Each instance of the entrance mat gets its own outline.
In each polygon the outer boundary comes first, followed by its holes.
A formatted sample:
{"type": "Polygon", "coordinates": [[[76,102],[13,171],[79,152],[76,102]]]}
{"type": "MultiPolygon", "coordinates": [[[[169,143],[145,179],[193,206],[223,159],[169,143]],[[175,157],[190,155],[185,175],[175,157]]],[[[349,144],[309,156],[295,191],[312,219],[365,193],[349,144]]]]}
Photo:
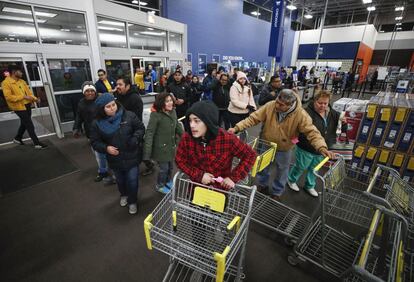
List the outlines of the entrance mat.
{"type": "Polygon", "coordinates": [[[41,141],[49,146],[45,149],[39,150],[33,148],[29,140],[26,145],[18,145],[11,147],[0,149],[0,169],[2,177],[0,185],[0,191],[2,195],[18,191],[25,188],[53,179],[78,170],[79,169],[48,140],[43,140],[41,141]]]}

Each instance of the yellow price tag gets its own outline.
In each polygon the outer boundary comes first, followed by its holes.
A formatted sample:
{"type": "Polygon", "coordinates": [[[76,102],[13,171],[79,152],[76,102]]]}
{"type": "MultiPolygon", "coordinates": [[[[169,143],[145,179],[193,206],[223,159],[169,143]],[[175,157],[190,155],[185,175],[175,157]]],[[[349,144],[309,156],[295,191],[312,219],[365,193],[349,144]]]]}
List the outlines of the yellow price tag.
{"type": "Polygon", "coordinates": [[[192,203],[199,206],[204,207],[206,207],[214,211],[222,213],[224,211],[225,203],[226,198],[224,194],[216,191],[211,190],[197,186],[194,191],[194,195],[192,203]]]}

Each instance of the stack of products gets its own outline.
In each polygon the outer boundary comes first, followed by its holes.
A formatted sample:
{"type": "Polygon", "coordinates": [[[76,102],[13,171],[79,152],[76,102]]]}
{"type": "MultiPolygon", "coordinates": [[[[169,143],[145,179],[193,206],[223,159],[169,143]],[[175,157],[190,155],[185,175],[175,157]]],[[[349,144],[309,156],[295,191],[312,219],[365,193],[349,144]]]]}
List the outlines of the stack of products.
{"type": "Polygon", "coordinates": [[[377,164],[381,164],[395,169],[405,181],[414,184],[414,96],[409,94],[387,93],[381,92],[370,99],[358,130],[352,161],[352,167],[362,168],[365,173],[374,170],[377,164]]]}

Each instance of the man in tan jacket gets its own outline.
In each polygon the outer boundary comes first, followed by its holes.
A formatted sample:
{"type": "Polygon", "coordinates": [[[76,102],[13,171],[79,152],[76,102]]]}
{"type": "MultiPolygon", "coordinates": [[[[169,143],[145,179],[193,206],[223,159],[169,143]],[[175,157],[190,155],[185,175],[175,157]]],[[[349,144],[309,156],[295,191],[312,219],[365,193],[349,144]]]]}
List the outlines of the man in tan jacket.
{"type": "MultiPolygon", "coordinates": [[[[323,138],[317,128],[313,125],[312,120],[305,110],[302,107],[300,99],[291,89],[283,89],[280,93],[276,100],[269,102],[253,113],[247,118],[236,124],[235,128],[230,128],[229,132],[234,133],[239,132],[263,122],[260,138],[277,144],[277,151],[275,159],[276,165],[276,176],[272,184],[272,190],[271,194],[274,199],[279,199],[284,192],[289,170],[289,166],[291,158],[292,149],[297,142],[297,138],[300,133],[304,134],[316,151],[325,156],[333,158],[334,154],[330,152],[323,138]]],[[[269,170],[270,166],[259,174],[259,189],[264,193],[268,189],[268,182],[270,174],[269,170]]]]}

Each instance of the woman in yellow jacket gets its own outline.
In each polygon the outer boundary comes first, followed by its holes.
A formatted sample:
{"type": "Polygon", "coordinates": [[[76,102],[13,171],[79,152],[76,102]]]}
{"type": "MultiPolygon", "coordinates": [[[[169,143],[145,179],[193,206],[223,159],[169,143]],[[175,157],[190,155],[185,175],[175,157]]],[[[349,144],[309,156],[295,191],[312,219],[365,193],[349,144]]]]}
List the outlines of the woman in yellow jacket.
{"type": "Polygon", "coordinates": [[[139,93],[142,94],[140,95],[145,94],[144,74],[144,71],[140,68],[136,68],[135,77],[134,75],[134,80],[135,84],[139,87],[139,93]]]}
{"type": "Polygon", "coordinates": [[[11,65],[9,68],[9,75],[1,84],[4,96],[9,108],[19,116],[21,123],[13,142],[17,144],[24,145],[22,138],[25,131],[27,130],[29,135],[33,142],[36,149],[42,149],[48,146],[40,142],[35,132],[33,123],[31,119],[31,104],[39,100],[33,94],[26,83],[22,78],[23,74],[20,68],[16,65],[11,65]]]}

